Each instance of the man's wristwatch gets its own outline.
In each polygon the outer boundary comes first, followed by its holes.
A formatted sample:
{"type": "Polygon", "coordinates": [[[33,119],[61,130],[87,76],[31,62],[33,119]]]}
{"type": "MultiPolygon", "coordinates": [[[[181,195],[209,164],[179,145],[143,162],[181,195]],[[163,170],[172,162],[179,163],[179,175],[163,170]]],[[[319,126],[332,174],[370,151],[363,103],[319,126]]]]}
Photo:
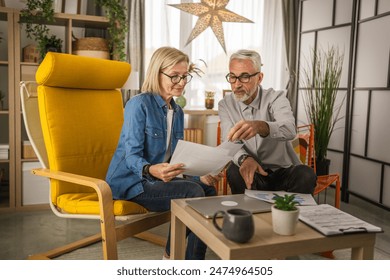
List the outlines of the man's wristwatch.
{"type": "Polygon", "coordinates": [[[241,155],[238,159],[238,165],[241,166],[244,161],[249,157],[251,156],[247,154],[245,154],[241,155]]]}
{"type": "Polygon", "coordinates": [[[143,167],[142,174],[144,176],[149,176],[150,174],[149,170],[151,165],[152,164],[147,164],[143,167]]]}

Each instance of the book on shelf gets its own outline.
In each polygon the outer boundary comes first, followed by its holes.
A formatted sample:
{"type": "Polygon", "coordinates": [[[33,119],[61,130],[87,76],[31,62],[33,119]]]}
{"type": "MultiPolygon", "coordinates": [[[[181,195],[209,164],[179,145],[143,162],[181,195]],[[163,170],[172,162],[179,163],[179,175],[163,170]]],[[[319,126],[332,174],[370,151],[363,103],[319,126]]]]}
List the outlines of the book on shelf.
{"type": "Polygon", "coordinates": [[[5,160],[9,159],[9,145],[7,144],[0,144],[0,159],[7,159],[5,160]]]}
{"type": "Polygon", "coordinates": [[[201,144],[203,143],[203,130],[199,128],[185,128],[184,131],[184,140],[187,141],[196,143],[201,144]]]}

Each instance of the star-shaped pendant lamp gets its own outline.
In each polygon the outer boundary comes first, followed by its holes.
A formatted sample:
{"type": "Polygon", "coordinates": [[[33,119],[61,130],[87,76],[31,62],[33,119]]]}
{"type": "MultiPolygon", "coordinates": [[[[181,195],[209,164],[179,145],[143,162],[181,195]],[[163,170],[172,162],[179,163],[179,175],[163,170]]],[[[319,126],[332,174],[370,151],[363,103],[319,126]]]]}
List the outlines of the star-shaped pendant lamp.
{"type": "Polygon", "coordinates": [[[254,22],[233,12],[225,8],[230,0],[201,0],[201,3],[192,3],[172,4],[168,4],[171,6],[179,9],[183,11],[199,17],[187,41],[186,46],[199,35],[210,26],[211,28],[224,51],[226,54],[226,50],[222,22],[231,22],[252,23],[254,22]]]}

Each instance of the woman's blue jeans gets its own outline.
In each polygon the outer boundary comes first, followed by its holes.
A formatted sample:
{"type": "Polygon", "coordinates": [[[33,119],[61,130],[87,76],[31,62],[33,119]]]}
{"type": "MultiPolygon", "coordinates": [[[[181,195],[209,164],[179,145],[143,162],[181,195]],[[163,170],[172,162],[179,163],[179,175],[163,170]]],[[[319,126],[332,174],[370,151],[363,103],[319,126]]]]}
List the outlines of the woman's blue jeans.
{"type": "MultiPolygon", "coordinates": [[[[205,185],[199,181],[188,179],[176,178],[169,182],[157,181],[152,182],[144,180],[143,184],[144,192],[131,200],[141,205],[150,211],[157,212],[167,211],[170,210],[170,205],[172,199],[214,196],[216,195],[216,189],[212,186],[205,185]]],[[[187,236],[188,238],[185,259],[204,259],[207,247],[197,236],[187,229],[187,236]]],[[[170,256],[170,227],[166,247],[166,253],[170,256]]]]}

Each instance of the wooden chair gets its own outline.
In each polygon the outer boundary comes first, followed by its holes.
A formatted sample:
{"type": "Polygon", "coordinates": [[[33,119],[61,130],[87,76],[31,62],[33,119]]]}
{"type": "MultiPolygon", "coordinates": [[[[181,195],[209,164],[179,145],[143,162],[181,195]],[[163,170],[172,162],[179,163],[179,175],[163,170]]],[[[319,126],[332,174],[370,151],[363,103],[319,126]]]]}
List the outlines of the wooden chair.
{"type": "Polygon", "coordinates": [[[123,106],[121,93],[117,89],[123,85],[130,72],[130,64],[114,61],[57,53],[48,53],[38,69],[36,76],[38,84],[38,97],[28,94],[25,83],[21,87],[23,116],[30,141],[44,168],[32,170],[33,174],[50,178],[50,207],[56,215],[63,218],[97,219],[101,226],[101,232],[95,235],[49,251],[30,256],[29,259],[49,259],[88,245],[102,241],[103,259],[118,259],[117,242],[131,236],[146,239],[160,245],[165,245],[166,238],[152,235],[144,231],[170,221],[170,212],[151,213],[141,206],[129,201],[113,200],[111,190],[105,179],[107,169],[117,145],[123,121],[123,106]],[[116,220],[121,222],[117,225],[116,220]]]}
{"type": "MultiPolygon", "coordinates": [[[[293,143],[294,148],[302,163],[307,165],[311,167],[316,171],[315,149],[314,140],[314,127],[312,124],[297,126],[298,132],[298,137],[294,140],[299,142],[294,144],[293,143]]],[[[317,183],[313,193],[314,195],[318,195],[324,191],[326,192],[327,188],[333,184],[335,184],[335,199],[334,204],[336,208],[340,208],[340,192],[341,190],[340,177],[338,173],[333,174],[317,176],[317,183]]]]}
{"type": "MultiPolygon", "coordinates": [[[[306,124],[308,125],[297,126],[297,136],[298,144],[293,146],[296,152],[300,158],[301,162],[313,168],[316,173],[315,147],[314,140],[314,133],[315,133],[313,124],[306,124]]],[[[313,194],[315,197],[317,194],[317,202],[319,199],[319,194],[324,191],[325,193],[325,204],[326,202],[326,194],[327,188],[334,184],[335,184],[335,197],[334,204],[336,208],[340,208],[340,195],[341,187],[339,173],[317,176],[317,180],[315,188],[313,194]]],[[[331,259],[335,259],[333,251],[326,251],[318,253],[322,256],[331,259]]]]}
{"type": "Polygon", "coordinates": [[[21,81],[20,85],[21,105],[23,114],[23,118],[28,138],[31,139],[30,142],[37,157],[39,161],[43,168],[49,168],[48,158],[44,142],[43,135],[39,118],[39,114],[37,94],[37,83],[34,81],[21,81]]]}
{"type": "MultiPolygon", "coordinates": [[[[223,171],[223,176],[218,185],[219,193],[223,194],[221,195],[226,195],[229,193],[228,190],[228,185],[226,171],[226,167],[223,171]]],[[[217,127],[217,146],[221,144],[222,142],[222,137],[221,124],[219,120],[217,127]]],[[[223,91],[222,89],[222,95],[224,99],[225,95],[229,95],[232,94],[232,90],[228,89],[224,89],[223,91]]]]}

